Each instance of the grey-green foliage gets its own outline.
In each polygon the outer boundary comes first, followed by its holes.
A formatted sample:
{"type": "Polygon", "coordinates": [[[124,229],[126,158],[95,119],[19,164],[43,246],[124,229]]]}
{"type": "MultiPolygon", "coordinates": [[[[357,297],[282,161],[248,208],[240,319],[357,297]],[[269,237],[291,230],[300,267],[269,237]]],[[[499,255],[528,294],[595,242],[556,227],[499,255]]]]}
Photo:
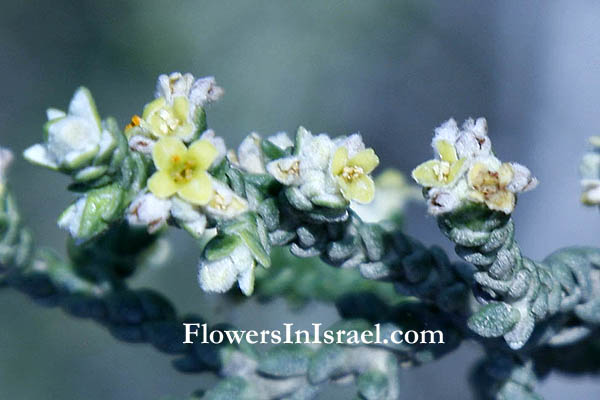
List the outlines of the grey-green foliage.
{"type": "Polygon", "coordinates": [[[299,207],[294,192],[283,187],[267,175],[249,174],[225,162],[214,175],[228,182],[235,191],[256,206],[257,211],[244,214],[237,218],[216,225],[219,234],[206,245],[204,258],[210,261],[223,257],[234,250],[241,241],[248,246],[258,263],[266,267],[270,266],[270,254],[273,247],[289,246],[290,253],[298,257],[319,257],[323,262],[342,269],[357,268],[364,278],[394,282],[400,292],[434,302],[447,311],[465,313],[468,308],[467,295],[470,278],[470,267],[462,263],[452,263],[440,248],[434,246],[430,248],[407,236],[398,229],[386,229],[379,224],[365,223],[348,207],[329,208],[312,205],[308,210],[303,206],[299,207]]]}
{"type": "MultiPolygon", "coordinates": [[[[535,365],[556,346],[597,345],[589,342],[600,322],[599,250],[584,248],[562,249],[539,263],[523,257],[515,240],[511,215],[468,202],[461,208],[446,207],[437,215],[440,228],[457,246],[457,253],[468,263],[451,261],[440,247],[421,244],[391,222],[367,223],[350,207],[352,198],[367,199],[373,194],[370,170],[379,162],[372,149],[366,149],[359,135],[331,139],[327,134],[315,135],[300,127],[294,141],[282,134],[263,139],[253,133],[241,144],[238,154],[227,153],[222,140],[206,130],[203,103],[222,94],[211,77],[194,81],[190,75],[161,76],[158,97],[184,96],[200,109],[202,118],[195,120],[193,138],[208,141],[221,156],[207,163],[215,204],[191,204],[175,196],[159,196],[147,188],[147,178],[158,171],[151,147],[164,145],[151,122],[137,118],[127,137],[110,118],[101,123],[90,95],[84,88],[77,92],[67,114],[51,109],[46,141],[27,150],[25,156],[34,163],[69,174],[80,197],[58,221],[71,232],[67,262],[46,249],[33,250],[26,230],[22,229],[16,207],[4,185],[4,166],[0,172],[0,282],[25,292],[42,304],[59,306],[72,315],[94,319],[122,341],[151,343],[158,350],[175,356],[174,367],[187,373],[212,371],[223,378],[214,388],[194,394],[195,399],[311,399],[330,382],[354,380],[361,399],[399,399],[398,369],[429,362],[455,349],[464,338],[481,341],[489,359],[476,370],[475,391],[484,399],[534,399],[535,376],[548,372],[535,365]],[[335,303],[342,319],[330,329],[369,330],[378,322],[385,334],[395,330],[428,329],[444,331],[445,344],[399,344],[292,346],[281,344],[261,353],[247,342],[216,345],[197,343],[184,345],[184,322],[203,323],[199,316],[179,316],[168,300],[153,290],[130,290],[126,280],[138,270],[166,224],[184,228],[204,244],[205,228],[214,228],[215,234],[205,244],[199,265],[199,283],[204,290],[224,292],[237,281],[246,296],[256,291],[262,299],[283,296],[298,304],[313,299],[335,303]],[[294,257],[312,259],[299,265],[272,265],[281,256],[277,248],[287,248],[294,257]],[[343,161],[348,166],[347,177],[333,167],[343,161]],[[351,186],[354,174],[362,179],[358,192],[351,186]],[[97,142],[83,140],[92,133],[97,142]],[[362,156],[352,162],[351,151],[362,156]],[[140,231],[134,223],[149,229],[140,231]]],[[[529,182],[529,170],[511,163],[509,171],[529,182]]],[[[466,128],[483,130],[485,121],[467,123],[466,128]]],[[[437,193],[441,199],[454,206],[452,193],[437,193]]],[[[227,323],[210,326],[210,331],[232,329],[227,323]]],[[[466,143],[481,149],[488,137],[466,143]]],[[[173,117],[171,108],[163,108],[166,118],[173,117]]],[[[466,194],[463,184],[457,194],[466,194]]]]}
{"type": "Polygon", "coordinates": [[[287,344],[277,345],[263,353],[254,357],[246,355],[242,357],[228,356],[228,361],[234,368],[227,366],[221,371],[228,378],[204,394],[209,399],[247,398],[270,399],[311,399],[331,380],[344,380],[356,378],[359,399],[395,399],[400,397],[401,389],[398,385],[398,375],[401,364],[404,368],[430,361],[455,349],[460,342],[461,336],[454,328],[451,322],[445,319],[435,307],[424,307],[419,302],[407,303],[397,306],[389,306],[375,296],[367,297],[357,295],[355,299],[345,297],[336,302],[343,319],[329,328],[335,330],[373,330],[373,321],[384,321],[381,326],[383,336],[396,329],[418,329],[424,325],[447,332],[446,343],[442,345],[421,344],[414,346],[398,344],[383,344],[370,346],[326,344],[315,347],[287,344]],[[402,322],[392,323],[394,317],[402,322]]]}
{"type": "MultiPolygon", "coordinates": [[[[45,304],[60,306],[74,315],[91,318],[106,326],[117,338],[130,342],[149,342],[159,350],[178,355],[174,367],[186,372],[214,371],[228,378],[205,396],[238,391],[240,397],[252,395],[256,398],[312,398],[324,384],[335,378],[358,378],[358,390],[364,398],[382,397],[396,398],[398,393],[395,362],[414,364],[429,361],[455,347],[462,337],[448,319],[431,317],[439,311],[428,311],[430,298],[449,309],[458,310],[465,304],[465,297],[451,295],[459,292],[466,293],[464,284],[455,285],[455,277],[463,268],[454,266],[438,248],[428,249],[398,231],[362,222],[343,200],[334,207],[314,206],[301,199],[267,173],[249,173],[226,158],[210,170],[211,176],[229,187],[250,204],[250,210],[233,218],[220,218],[209,214],[208,227],[217,227],[217,236],[206,245],[203,254],[205,262],[220,261],[240,247],[245,247],[256,262],[267,269],[271,264],[271,251],[274,246],[289,246],[294,255],[305,257],[321,255],[323,260],[335,266],[358,267],[368,277],[407,283],[408,292],[422,296],[427,303],[397,302],[403,307],[410,307],[402,321],[377,295],[379,288],[372,288],[371,297],[352,298],[349,287],[329,299],[337,302],[348,323],[366,326],[364,321],[383,322],[388,331],[410,322],[416,327],[441,324],[452,333],[445,346],[348,347],[341,346],[299,350],[312,360],[302,371],[289,366],[290,358],[275,352],[258,355],[248,345],[182,345],[182,323],[202,321],[197,317],[179,317],[167,300],[152,291],[136,291],[128,289],[126,280],[141,262],[138,256],[154,243],[156,236],[141,232],[123,222],[124,212],[145,185],[145,180],[154,170],[146,153],[137,152],[109,118],[101,126],[90,94],[82,88],[76,94],[67,114],[48,113],[52,124],[75,124],[76,132],[82,134],[81,121],[89,128],[98,125],[98,143],[89,144],[64,126],[50,130],[46,141],[27,150],[26,157],[31,161],[68,174],[74,179],[71,189],[81,192],[81,197],[61,218],[61,225],[68,228],[73,238],[69,243],[69,261],[64,261],[45,250],[36,251],[30,263],[7,258],[6,264],[15,264],[7,282],[45,304]],[[373,305],[346,316],[348,304],[373,305]],[[290,376],[273,376],[268,371],[289,371],[290,376]],[[381,365],[388,365],[391,372],[381,370],[381,365]],[[425,272],[417,272],[421,263],[425,272]]],[[[268,161],[294,153],[295,148],[284,149],[265,139],[260,146],[261,157],[268,161]]],[[[11,251],[20,247],[12,238],[19,225],[17,210],[12,209],[6,231],[11,251]]],[[[315,285],[306,293],[317,293],[320,289],[315,285]]],[[[168,220],[178,226],[178,218],[168,220]]]]}
{"type": "Polygon", "coordinates": [[[375,295],[389,304],[396,304],[407,301],[412,301],[410,297],[401,297],[390,282],[382,282],[364,279],[356,269],[345,270],[338,268],[332,268],[316,257],[310,258],[300,258],[293,256],[286,248],[274,248],[271,253],[272,263],[271,268],[256,270],[256,289],[255,294],[262,300],[268,301],[273,298],[284,297],[290,305],[301,307],[313,300],[328,302],[334,302],[345,296],[355,293],[369,293],[375,295]]]}
{"type": "Polygon", "coordinates": [[[143,156],[138,153],[130,151],[127,140],[112,117],[100,121],[93,98],[87,89],[79,87],[74,96],[67,113],[52,108],[48,112],[49,120],[44,127],[46,139],[44,143],[35,145],[25,151],[24,155],[31,162],[67,175],[73,179],[68,189],[78,194],[77,200],[64,211],[59,220],[59,225],[69,230],[72,236],[82,241],[93,239],[107,230],[112,225],[121,221],[125,210],[135,196],[145,187],[148,167],[143,156]],[[88,137],[82,137],[80,131],[87,132],[88,137]]]}
{"type": "Polygon", "coordinates": [[[31,236],[28,230],[22,228],[19,213],[12,195],[7,191],[0,190],[0,230],[1,234],[0,247],[0,285],[2,286],[6,284],[12,270],[12,266],[19,268],[29,265],[31,256],[32,241],[31,236]]]}
{"type": "MultiPolygon", "coordinates": [[[[226,379],[202,396],[207,399],[273,399],[278,398],[311,399],[330,379],[357,378],[359,395],[366,399],[396,399],[399,392],[397,372],[400,361],[416,364],[435,358],[442,350],[434,346],[334,346],[324,345],[319,348],[281,345],[259,354],[248,344],[230,345],[181,344],[184,333],[183,322],[203,323],[202,317],[194,316],[179,316],[168,300],[155,291],[128,289],[126,280],[143,260],[139,257],[155,244],[156,237],[124,225],[115,226],[96,241],[87,244],[69,243],[69,261],[63,260],[47,249],[33,250],[28,232],[20,225],[20,217],[10,194],[6,191],[0,199],[0,230],[2,242],[6,247],[2,260],[2,282],[24,292],[41,304],[59,307],[74,316],[91,319],[106,327],[117,339],[132,343],[149,343],[160,351],[177,357],[173,363],[176,368],[187,373],[209,371],[216,372],[226,379]]],[[[394,309],[375,296],[370,299],[358,299],[365,309],[359,311],[346,296],[339,299],[340,312],[347,318],[334,329],[349,328],[372,329],[372,324],[366,321],[375,317],[388,318],[399,313],[406,313],[405,321],[414,327],[426,323],[439,323],[428,312],[409,302],[394,309]],[[379,310],[376,314],[370,313],[374,306],[379,310]]],[[[459,336],[455,335],[444,348],[448,352],[457,345],[459,336]]],[[[389,322],[384,327],[389,330],[402,328],[389,322]]],[[[209,329],[232,329],[228,326],[217,325],[209,329]]]]}
{"type": "MultiPolygon", "coordinates": [[[[536,325],[557,315],[566,313],[575,317],[574,323],[582,327],[576,334],[557,335],[556,326],[543,327],[552,331],[554,343],[575,341],[595,330],[600,322],[600,287],[597,282],[600,275],[600,250],[591,248],[570,248],[559,250],[540,263],[522,256],[520,249],[514,238],[514,224],[510,215],[491,211],[481,205],[470,205],[438,217],[438,223],[443,233],[455,243],[457,255],[478,267],[478,271],[473,276],[476,282],[476,296],[480,303],[486,304],[469,319],[468,327],[483,337],[503,337],[511,348],[518,349],[524,346],[530,338],[536,325]]],[[[566,332],[574,332],[572,325],[566,332]]]]}

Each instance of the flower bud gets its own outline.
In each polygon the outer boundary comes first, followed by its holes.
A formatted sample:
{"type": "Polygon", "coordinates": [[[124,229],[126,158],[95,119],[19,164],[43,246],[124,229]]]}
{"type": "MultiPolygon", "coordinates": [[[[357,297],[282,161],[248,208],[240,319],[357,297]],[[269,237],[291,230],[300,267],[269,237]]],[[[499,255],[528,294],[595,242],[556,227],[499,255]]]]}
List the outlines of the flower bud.
{"type": "Polygon", "coordinates": [[[24,157],[31,162],[55,170],[62,170],[66,172],[75,172],[87,167],[96,159],[102,159],[113,150],[116,145],[116,140],[108,130],[103,129],[95,104],[90,92],[85,88],[80,88],[75,92],[67,113],[54,109],[49,109],[47,113],[49,120],[45,126],[47,137],[45,143],[33,145],[24,152],[24,157]]]}
{"type": "Polygon", "coordinates": [[[127,219],[130,225],[146,226],[149,233],[154,233],[164,226],[165,226],[171,209],[171,202],[168,200],[158,198],[150,193],[142,193],[133,201],[127,211],[127,219]]]}

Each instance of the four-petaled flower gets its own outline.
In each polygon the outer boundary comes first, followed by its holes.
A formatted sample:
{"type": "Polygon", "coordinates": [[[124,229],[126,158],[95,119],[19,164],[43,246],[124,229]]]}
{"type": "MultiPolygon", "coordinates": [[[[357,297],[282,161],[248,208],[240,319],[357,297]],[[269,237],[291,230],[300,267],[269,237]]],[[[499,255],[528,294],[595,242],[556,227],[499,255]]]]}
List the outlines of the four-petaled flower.
{"type": "Polygon", "coordinates": [[[516,201],[516,194],[533,189],[538,183],[527,168],[517,163],[503,163],[492,153],[492,144],[487,134],[487,123],[482,117],[475,121],[471,119],[466,120],[460,129],[452,118],[436,129],[432,145],[439,158],[425,162],[413,170],[412,178],[425,188],[424,194],[427,200],[428,212],[434,216],[453,211],[468,202],[482,203],[491,210],[503,212],[509,214],[513,211],[516,201]]]}
{"type": "Polygon", "coordinates": [[[211,200],[213,193],[212,181],[207,171],[210,166],[217,156],[217,148],[206,140],[196,140],[188,149],[181,140],[170,137],[166,137],[159,140],[153,148],[153,161],[158,171],[148,180],[148,189],[159,198],[167,198],[175,194],[192,204],[199,205],[205,205],[211,200]]]}
{"type": "Polygon", "coordinates": [[[503,163],[496,169],[491,168],[481,162],[477,162],[472,165],[467,175],[469,185],[470,189],[469,194],[470,199],[476,202],[485,203],[488,208],[492,210],[501,211],[507,214],[511,213],[515,206],[516,195],[509,190],[508,186],[513,179],[514,173],[510,163],[503,163]]]}
{"type": "Polygon", "coordinates": [[[161,75],[158,79],[156,95],[156,99],[145,106],[142,116],[134,115],[125,129],[126,135],[133,149],[146,154],[153,145],[155,140],[165,137],[176,137],[187,143],[195,140],[200,132],[204,127],[202,110],[205,104],[219,99],[223,95],[223,90],[217,86],[214,77],[208,77],[196,79],[189,73],[183,74],[176,72],[169,75],[161,75]]]}
{"type": "MultiPolygon", "coordinates": [[[[367,150],[359,133],[334,139],[325,134],[314,135],[301,126],[296,133],[295,146],[290,155],[270,161],[266,166],[266,171],[278,181],[287,187],[286,192],[287,198],[293,203],[294,207],[304,210],[312,209],[313,206],[332,208],[342,208],[348,206],[349,201],[354,200],[360,203],[368,203],[373,199],[375,188],[370,173],[379,165],[379,160],[372,148],[367,150]]],[[[279,134],[268,140],[286,153],[293,144],[285,134],[279,134]]]]}
{"type": "Polygon", "coordinates": [[[160,97],[145,106],[142,117],[134,116],[131,121],[129,127],[139,126],[148,131],[155,137],[159,138],[166,137],[176,137],[184,141],[188,141],[193,136],[195,128],[190,116],[190,105],[188,99],[184,97],[177,97],[173,99],[172,104],[169,104],[164,97],[160,97]]]}
{"type": "Polygon", "coordinates": [[[441,159],[435,159],[424,162],[412,171],[412,177],[421,185],[425,187],[442,187],[452,185],[462,173],[466,158],[458,158],[455,146],[446,140],[437,140],[434,145],[441,159]]]}
{"type": "Polygon", "coordinates": [[[344,146],[338,148],[334,154],[331,165],[331,172],[336,179],[343,196],[348,200],[354,200],[360,203],[369,203],[373,199],[375,192],[375,186],[373,180],[369,175],[379,164],[379,159],[372,148],[365,149],[350,158],[348,149],[344,146]]]}

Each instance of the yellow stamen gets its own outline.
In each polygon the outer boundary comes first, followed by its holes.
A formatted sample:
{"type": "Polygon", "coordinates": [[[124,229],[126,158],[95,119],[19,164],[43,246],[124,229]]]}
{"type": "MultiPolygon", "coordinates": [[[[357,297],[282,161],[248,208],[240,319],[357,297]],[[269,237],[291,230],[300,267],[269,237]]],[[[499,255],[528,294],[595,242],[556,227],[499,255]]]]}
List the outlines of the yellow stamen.
{"type": "Polygon", "coordinates": [[[355,180],[364,174],[364,172],[363,168],[356,166],[345,166],[342,171],[341,175],[344,180],[349,183],[355,180]]]}
{"type": "Polygon", "coordinates": [[[433,166],[433,171],[439,181],[446,182],[450,173],[451,166],[449,162],[444,161],[440,161],[439,163],[433,166]]]}
{"type": "Polygon", "coordinates": [[[211,202],[211,206],[216,209],[223,211],[224,211],[228,208],[228,204],[227,204],[225,199],[221,194],[217,193],[216,192],[211,202]]]}
{"type": "MultiPolygon", "coordinates": [[[[196,165],[192,162],[186,161],[182,168],[175,170],[172,174],[174,181],[178,183],[185,182],[189,182],[193,178],[196,165]]],[[[180,160],[178,156],[173,156],[174,163],[180,160]]]]}
{"type": "Polygon", "coordinates": [[[141,117],[137,115],[132,116],[130,123],[125,127],[125,129],[126,131],[138,126],[141,124],[141,117]]]}

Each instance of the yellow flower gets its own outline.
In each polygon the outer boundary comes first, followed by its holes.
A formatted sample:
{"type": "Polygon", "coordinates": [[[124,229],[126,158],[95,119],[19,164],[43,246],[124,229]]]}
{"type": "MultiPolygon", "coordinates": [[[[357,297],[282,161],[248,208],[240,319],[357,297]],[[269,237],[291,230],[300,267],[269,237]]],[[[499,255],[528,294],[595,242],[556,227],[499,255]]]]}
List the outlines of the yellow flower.
{"type": "Polygon", "coordinates": [[[457,153],[454,145],[445,140],[439,140],[434,143],[440,159],[429,160],[421,164],[414,169],[412,173],[412,177],[416,182],[425,187],[441,187],[451,185],[461,174],[466,158],[458,159],[457,153]]]}
{"type": "Polygon", "coordinates": [[[340,147],[335,151],[331,166],[331,171],[339,185],[343,196],[348,200],[354,200],[360,203],[368,203],[373,199],[375,191],[374,183],[372,179],[369,175],[379,164],[379,160],[373,149],[370,148],[362,151],[350,158],[346,147],[340,147]]]}
{"type": "Polygon", "coordinates": [[[501,211],[507,214],[511,213],[515,206],[515,194],[507,189],[507,186],[511,181],[514,175],[512,167],[507,163],[503,163],[496,171],[490,170],[488,166],[480,162],[476,162],[470,169],[468,173],[468,182],[471,189],[469,195],[472,200],[485,203],[491,210],[501,211]]]}
{"type": "Polygon", "coordinates": [[[213,193],[212,182],[207,170],[216,157],[218,152],[214,145],[206,140],[198,140],[191,144],[188,149],[180,139],[169,137],[164,137],[157,142],[153,149],[153,161],[158,171],[148,180],[148,189],[156,196],[160,198],[168,198],[176,193],[182,198],[192,204],[199,205],[205,205],[211,200],[213,193]]]}
{"type": "Polygon", "coordinates": [[[154,136],[159,138],[166,137],[176,137],[185,141],[190,140],[194,132],[195,128],[189,117],[190,107],[188,99],[184,97],[175,97],[170,105],[164,97],[160,97],[145,106],[142,117],[134,116],[129,124],[126,128],[126,132],[135,127],[139,126],[143,129],[147,130],[154,136]]]}

